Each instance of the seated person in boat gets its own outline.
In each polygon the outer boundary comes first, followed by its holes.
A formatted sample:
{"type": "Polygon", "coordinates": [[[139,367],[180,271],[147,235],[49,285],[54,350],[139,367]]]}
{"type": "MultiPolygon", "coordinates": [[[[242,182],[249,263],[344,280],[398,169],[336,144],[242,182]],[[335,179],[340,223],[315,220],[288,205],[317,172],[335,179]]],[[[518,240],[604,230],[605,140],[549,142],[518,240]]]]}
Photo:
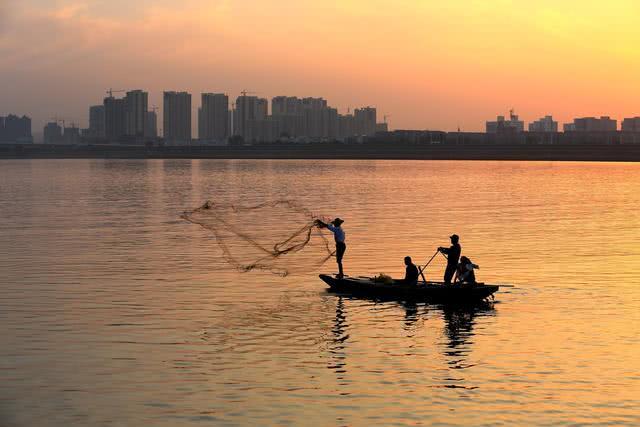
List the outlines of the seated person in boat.
{"type": "Polygon", "coordinates": [[[462,256],[456,270],[456,277],[454,282],[457,283],[476,284],[474,269],[479,269],[479,266],[471,262],[469,258],[465,256],[462,256]]]}
{"type": "Polygon", "coordinates": [[[411,257],[407,256],[404,259],[404,263],[406,267],[405,279],[397,281],[399,284],[410,285],[417,285],[418,278],[420,273],[416,265],[412,261],[411,257]]]}

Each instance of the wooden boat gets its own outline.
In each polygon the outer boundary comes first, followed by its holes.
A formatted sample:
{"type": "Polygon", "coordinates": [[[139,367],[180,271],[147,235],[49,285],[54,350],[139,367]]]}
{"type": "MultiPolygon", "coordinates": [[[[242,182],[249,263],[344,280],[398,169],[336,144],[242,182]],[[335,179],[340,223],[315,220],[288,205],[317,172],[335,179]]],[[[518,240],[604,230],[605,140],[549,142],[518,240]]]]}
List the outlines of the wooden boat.
{"type": "Polygon", "coordinates": [[[463,284],[445,285],[441,282],[420,282],[416,285],[409,285],[398,282],[383,282],[370,277],[349,277],[339,278],[335,275],[320,274],[319,277],[330,287],[331,291],[359,296],[387,299],[392,299],[456,303],[465,303],[482,301],[490,297],[499,290],[499,286],[481,283],[473,284],[463,284]]]}

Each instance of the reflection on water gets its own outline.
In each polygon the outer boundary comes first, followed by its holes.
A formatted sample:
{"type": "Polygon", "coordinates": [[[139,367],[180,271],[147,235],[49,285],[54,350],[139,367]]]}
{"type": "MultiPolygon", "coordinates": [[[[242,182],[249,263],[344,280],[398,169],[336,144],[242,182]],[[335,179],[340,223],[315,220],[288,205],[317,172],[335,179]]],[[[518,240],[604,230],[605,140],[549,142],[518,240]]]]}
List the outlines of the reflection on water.
{"type": "MultiPolygon", "coordinates": [[[[0,426],[62,425],[409,425],[640,425],[639,329],[640,325],[640,214],[640,169],[634,164],[491,162],[88,160],[58,161],[0,161],[0,323],[0,426]],[[296,259],[300,273],[284,278],[262,273],[241,274],[227,266],[210,234],[179,219],[180,213],[209,199],[249,205],[286,198],[293,199],[317,213],[344,218],[349,248],[345,260],[346,274],[402,274],[404,255],[426,260],[455,232],[461,236],[462,251],[481,266],[477,277],[484,282],[514,283],[516,288],[501,288],[494,303],[470,308],[360,299],[328,293],[306,258],[296,259]],[[448,185],[455,175],[455,191],[448,185]]],[[[426,271],[427,279],[441,279],[444,261],[438,257],[426,271]]]]}
{"type": "MultiPolygon", "coordinates": [[[[348,297],[336,295],[335,300],[336,307],[334,324],[331,330],[332,334],[327,350],[331,356],[328,368],[336,373],[337,384],[342,385],[349,385],[344,381],[348,373],[347,363],[348,359],[347,354],[349,335],[348,310],[345,302],[368,301],[372,303],[385,305],[392,309],[397,307],[405,312],[402,317],[399,312],[395,322],[407,332],[407,337],[411,338],[418,334],[430,314],[443,319],[443,335],[446,341],[441,345],[444,358],[444,367],[451,370],[442,380],[442,384],[434,384],[433,387],[455,388],[474,390],[477,386],[467,384],[462,371],[476,366],[468,361],[468,355],[472,350],[473,344],[475,317],[480,316],[495,316],[496,312],[493,303],[483,302],[472,305],[451,306],[451,305],[434,306],[427,303],[418,303],[414,301],[405,301],[399,302],[370,300],[354,297],[348,297]]],[[[344,396],[349,392],[342,392],[344,396]]]]}
{"type": "MultiPolygon", "coordinates": [[[[345,385],[344,381],[347,371],[347,358],[345,350],[346,342],[349,338],[347,331],[348,327],[343,299],[342,297],[338,297],[336,305],[335,326],[331,329],[333,336],[328,350],[331,355],[331,359],[328,368],[336,373],[336,379],[339,385],[345,385]]],[[[350,393],[340,393],[343,395],[347,395],[350,393]]]]}

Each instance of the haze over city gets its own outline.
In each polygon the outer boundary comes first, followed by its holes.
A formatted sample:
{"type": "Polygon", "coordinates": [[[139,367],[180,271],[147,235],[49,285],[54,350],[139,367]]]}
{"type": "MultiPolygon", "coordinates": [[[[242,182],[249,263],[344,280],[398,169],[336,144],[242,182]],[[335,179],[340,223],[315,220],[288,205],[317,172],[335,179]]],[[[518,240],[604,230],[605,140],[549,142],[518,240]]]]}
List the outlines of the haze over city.
{"type": "Polygon", "coordinates": [[[234,98],[244,89],[257,92],[262,97],[289,95],[324,97],[341,111],[363,105],[376,105],[379,116],[389,115],[392,128],[484,130],[485,121],[514,106],[528,122],[549,113],[562,123],[574,117],[608,115],[619,118],[638,115],[640,89],[637,83],[640,61],[635,52],[640,36],[636,22],[640,7],[637,2],[620,0],[603,3],[495,0],[490,2],[380,1],[299,2],[250,0],[245,2],[186,0],[177,5],[172,1],[81,1],[9,0],[0,4],[0,78],[3,83],[0,114],[14,113],[30,115],[38,132],[52,116],[67,117],[85,125],[88,119],[87,105],[100,104],[108,88],[126,89],[139,88],[149,91],[149,104],[161,107],[163,90],[184,90],[196,94],[203,92],[227,92],[234,98]]]}

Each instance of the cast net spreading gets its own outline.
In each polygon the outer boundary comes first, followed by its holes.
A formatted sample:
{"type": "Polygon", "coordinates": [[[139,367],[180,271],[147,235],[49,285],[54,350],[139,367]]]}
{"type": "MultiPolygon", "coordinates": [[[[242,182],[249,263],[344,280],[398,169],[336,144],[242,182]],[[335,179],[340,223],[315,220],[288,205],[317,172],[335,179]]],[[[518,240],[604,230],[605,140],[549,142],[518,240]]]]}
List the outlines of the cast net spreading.
{"type": "Polygon", "coordinates": [[[321,266],[334,255],[334,244],[316,225],[316,220],[320,219],[326,222],[325,218],[315,215],[310,211],[290,200],[279,200],[254,206],[237,206],[230,204],[220,204],[208,201],[197,209],[185,212],[181,215],[182,219],[202,227],[213,234],[225,261],[242,272],[248,272],[254,270],[262,270],[283,276],[299,272],[305,272],[321,266]]]}

